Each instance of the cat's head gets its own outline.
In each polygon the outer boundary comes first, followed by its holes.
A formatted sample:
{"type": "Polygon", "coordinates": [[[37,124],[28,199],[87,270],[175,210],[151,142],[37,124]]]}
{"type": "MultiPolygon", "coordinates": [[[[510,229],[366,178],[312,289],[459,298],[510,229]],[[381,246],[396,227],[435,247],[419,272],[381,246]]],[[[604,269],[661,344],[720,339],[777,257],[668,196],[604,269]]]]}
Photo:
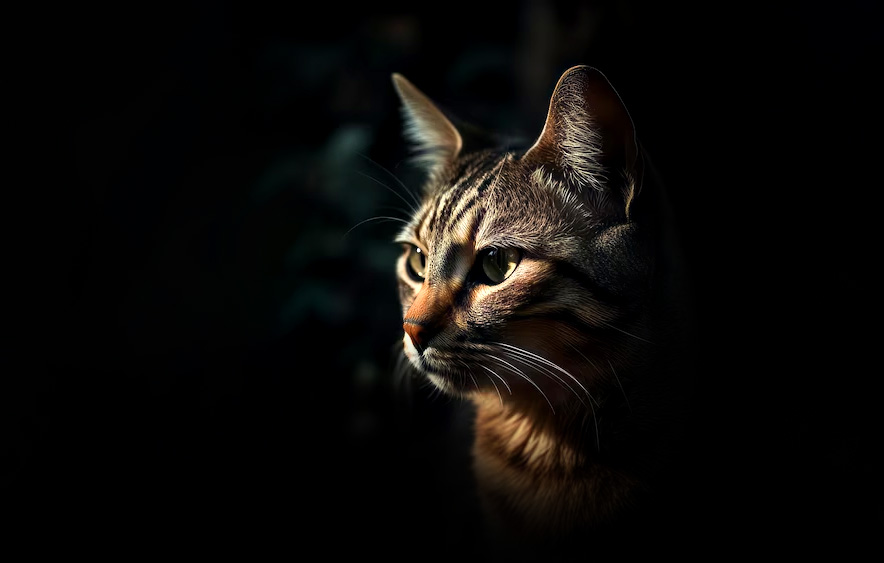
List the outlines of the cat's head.
{"type": "Polygon", "coordinates": [[[468,138],[432,101],[401,75],[392,76],[402,102],[407,134],[429,172],[421,206],[397,238],[404,250],[397,264],[403,317],[403,347],[410,364],[443,391],[457,395],[483,394],[505,403],[537,405],[552,411],[572,402],[596,402],[606,386],[621,385],[616,373],[630,362],[631,351],[647,342],[643,315],[654,261],[636,204],[640,197],[642,160],[631,118],[614,89],[599,71],[583,65],[566,70],[553,92],[546,121],[535,143],[524,151],[470,145],[468,138]]]}

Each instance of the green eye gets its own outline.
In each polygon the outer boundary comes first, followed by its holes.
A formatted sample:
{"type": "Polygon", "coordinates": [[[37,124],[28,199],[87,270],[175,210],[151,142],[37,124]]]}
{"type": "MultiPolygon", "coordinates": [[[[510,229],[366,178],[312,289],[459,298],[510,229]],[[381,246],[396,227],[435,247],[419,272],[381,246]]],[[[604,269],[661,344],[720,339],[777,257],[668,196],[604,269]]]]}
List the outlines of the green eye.
{"type": "Polygon", "coordinates": [[[485,282],[492,285],[500,283],[509,277],[515,269],[520,261],[521,255],[520,251],[514,248],[500,248],[492,247],[480,253],[480,261],[483,274],[487,278],[485,282]]]}
{"type": "Polygon", "coordinates": [[[421,281],[425,278],[426,264],[426,255],[418,246],[411,246],[406,259],[406,270],[410,277],[415,281],[421,281]]]}

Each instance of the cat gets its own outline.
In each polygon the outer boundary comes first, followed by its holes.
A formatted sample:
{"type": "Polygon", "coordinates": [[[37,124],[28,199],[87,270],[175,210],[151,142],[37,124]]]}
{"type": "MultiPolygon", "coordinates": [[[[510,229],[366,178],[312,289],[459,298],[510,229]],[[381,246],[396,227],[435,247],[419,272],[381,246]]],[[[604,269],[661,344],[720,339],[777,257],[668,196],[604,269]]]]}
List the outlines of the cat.
{"type": "Polygon", "coordinates": [[[444,393],[474,404],[473,469],[484,514],[495,537],[514,545],[546,545],[606,529],[629,518],[652,488],[679,435],[689,389],[690,296],[670,210],[662,186],[637,139],[632,117],[604,74],[591,66],[575,66],[564,72],[553,91],[543,129],[532,145],[519,149],[494,144],[496,139],[450,117],[402,75],[391,77],[401,102],[405,133],[427,175],[422,204],[395,240],[404,248],[396,266],[403,317],[403,351],[412,370],[444,393]]]}

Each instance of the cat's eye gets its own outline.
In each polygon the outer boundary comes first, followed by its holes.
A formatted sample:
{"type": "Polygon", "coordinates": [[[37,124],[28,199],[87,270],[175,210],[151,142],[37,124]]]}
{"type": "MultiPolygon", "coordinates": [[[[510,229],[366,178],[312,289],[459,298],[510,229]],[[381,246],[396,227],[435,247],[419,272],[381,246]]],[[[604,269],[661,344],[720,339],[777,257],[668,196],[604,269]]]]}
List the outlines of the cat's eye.
{"type": "Polygon", "coordinates": [[[424,279],[426,270],[426,255],[419,247],[411,245],[407,255],[405,264],[407,273],[414,281],[419,282],[424,279]]]}
{"type": "Polygon", "coordinates": [[[521,258],[521,252],[514,248],[504,248],[490,247],[480,253],[479,262],[485,283],[491,284],[491,285],[500,283],[509,277],[518,265],[521,258]]]}

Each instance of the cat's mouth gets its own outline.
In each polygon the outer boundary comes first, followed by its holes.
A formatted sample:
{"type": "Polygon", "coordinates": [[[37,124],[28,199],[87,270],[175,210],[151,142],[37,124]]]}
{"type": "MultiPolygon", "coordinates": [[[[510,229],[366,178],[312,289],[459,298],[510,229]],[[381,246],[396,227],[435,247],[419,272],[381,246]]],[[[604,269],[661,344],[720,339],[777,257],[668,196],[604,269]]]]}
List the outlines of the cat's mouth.
{"type": "Polygon", "coordinates": [[[413,345],[410,338],[406,335],[404,339],[404,348],[405,354],[411,365],[417,372],[426,377],[437,387],[444,392],[459,394],[477,390],[478,386],[475,382],[476,378],[471,375],[469,365],[464,362],[457,362],[452,359],[452,354],[432,346],[419,350],[413,345]]]}
{"type": "Polygon", "coordinates": [[[442,375],[450,371],[445,360],[445,356],[437,347],[426,347],[422,349],[418,349],[412,342],[407,334],[404,339],[404,350],[406,356],[413,367],[423,374],[428,375],[442,375]]]}
{"type": "Polygon", "coordinates": [[[404,353],[416,373],[426,378],[441,391],[456,396],[464,397],[487,393],[497,395],[502,403],[507,399],[535,403],[539,398],[555,412],[555,405],[574,400],[589,404],[595,401],[586,385],[593,373],[599,373],[595,364],[576,348],[570,347],[577,352],[569,357],[560,351],[557,355],[549,353],[554,349],[549,341],[545,347],[537,347],[538,338],[533,339],[535,346],[503,338],[480,344],[473,343],[465,347],[458,346],[449,339],[438,345],[417,349],[407,334],[404,339],[404,353]]]}

